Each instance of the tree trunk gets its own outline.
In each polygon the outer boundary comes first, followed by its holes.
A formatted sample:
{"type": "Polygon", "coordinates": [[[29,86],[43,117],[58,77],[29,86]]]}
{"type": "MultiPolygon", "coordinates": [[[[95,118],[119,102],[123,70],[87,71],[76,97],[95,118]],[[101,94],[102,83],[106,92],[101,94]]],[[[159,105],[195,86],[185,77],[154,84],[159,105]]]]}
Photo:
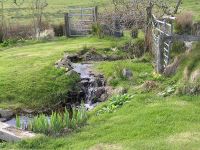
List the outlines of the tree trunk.
{"type": "Polygon", "coordinates": [[[151,1],[149,4],[149,5],[146,10],[147,14],[146,24],[145,35],[145,45],[144,52],[150,51],[151,49],[151,44],[152,46],[151,42],[152,43],[151,41],[152,37],[151,39],[152,33],[152,13],[153,5],[151,1]]]}

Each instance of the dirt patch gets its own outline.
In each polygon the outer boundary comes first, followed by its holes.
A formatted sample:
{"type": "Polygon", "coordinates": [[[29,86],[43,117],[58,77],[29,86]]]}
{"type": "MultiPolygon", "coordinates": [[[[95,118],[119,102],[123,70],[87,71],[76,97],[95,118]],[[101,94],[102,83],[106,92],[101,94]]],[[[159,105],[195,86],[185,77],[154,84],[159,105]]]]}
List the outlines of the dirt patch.
{"type": "Polygon", "coordinates": [[[167,142],[171,143],[172,144],[181,143],[185,144],[193,142],[200,142],[200,132],[184,132],[174,135],[171,136],[167,138],[167,142]]]}
{"type": "Polygon", "coordinates": [[[91,150],[123,150],[122,146],[118,144],[99,144],[95,145],[88,149],[91,150]]]}

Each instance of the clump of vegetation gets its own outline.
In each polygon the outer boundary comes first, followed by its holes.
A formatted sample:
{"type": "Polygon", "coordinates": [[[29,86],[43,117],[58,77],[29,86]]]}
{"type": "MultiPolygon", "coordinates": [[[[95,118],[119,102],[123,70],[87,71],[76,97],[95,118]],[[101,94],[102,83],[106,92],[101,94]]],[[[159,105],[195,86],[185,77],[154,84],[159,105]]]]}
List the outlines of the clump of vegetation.
{"type": "Polygon", "coordinates": [[[172,52],[176,54],[180,54],[184,52],[185,52],[186,48],[185,43],[182,41],[174,41],[172,47],[172,52]]]}
{"type": "Polygon", "coordinates": [[[7,39],[9,40],[4,40],[2,44],[1,45],[2,47],[6,47],[12,45],[17,44],[17,40],[15,39],[7,39]]]}
{"type": "Polygon", "coordinates": [[[102,28],[100,24],[98,23],[96,23],[92,25],[92,34],[98,37],[98,38],[102,38],[103,37],[102,32],[102,28]]]}
{"type": "Polygon", "coordinates": [[[110,102],[105,106],[100,109],[97,113],[97,115],[99,115],[105,113],[110,113],[114,112],[120,107],[121,107],[126,103],[130,101],[133,97],[132,95],[125,94],[123,95],[113,96],[110,100],[110,102]]]}
{"type": "Polygon", "coordinates": [[[178,34],[185,34],[183,33],[191,34],[192,30],[193,22],[193,16],[191,12],[185,12],[185,13],[178,15],[176,19],[175,25],[175,29],[178,34]]]}
{"type": "Polygon", "coordinates": [[[17,128],[21,128],[20,118],[17,114],[16,116],[16,126],[17,128]]]}
{"type": "Polygon", "coordinates": [[[138,28],[132,28],[131,33],[131,37],[135,39],[136,38],[138,38],[138,32],[139,34],[138,28]]]}
{"type": "MultiPolygon", "coordinates": [[[[78,109],[74,108],[73,109],[72,116],[71,118],[67,109],[65,109],[65,111],[63,114],[55,112],[52,112],[52,115],[49,117],[43,114],[37,116],[32,119],[29,122],[27,126],[29,128],[27,129],[36,133],[41,133],[49,135],[60,135],[66,129],[75,129],[80,126],[85,124],[85,123],[87,120],[87,113],[85,108],[83,104],[81,104],[81,105],[78,109]]],[[[18,116],[16,116],[16,127],[20,128],[21,126],[20,121],[20,117],[18,116]]]]}
{"type": "Polygon", "coordinates": [[[55,36],[61,37],[59,36],[64,36],[64,24],[59,24],[57,25],[53,25],[53,30],[55,34],[55,36]]]}

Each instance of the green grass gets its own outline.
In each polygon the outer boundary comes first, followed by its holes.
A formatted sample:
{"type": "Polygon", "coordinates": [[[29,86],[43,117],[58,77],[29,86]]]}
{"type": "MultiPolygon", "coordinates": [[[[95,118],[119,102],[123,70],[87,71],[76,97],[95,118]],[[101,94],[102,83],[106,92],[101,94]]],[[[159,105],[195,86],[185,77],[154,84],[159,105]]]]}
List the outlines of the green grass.
{"type": "Polygon", "coordinates": [[[92,148],[95,149],[131,149],[170,149],[198,149],[200,145],[200,117],[199,115],[200,111],[199,107],[200,107],[199,97],[175,97],[161,98],[157,96],[149,94],[145,94],[141,95],[134,95],[130,102],[126,104],[120,109],[113,113],[107,113],[96,117],[93,111],[93,115],[90,119],[87,126],[73,133],[73,134],[58,138],[46,137],[42,137],[38,139],[20,142],[13,145],[7,144],[9,145],[1,144],[2,148],[6,145],[5,149],[69,149],[80,150],[92,148]]]}
{"type": "Polygon", "coordinates": [[[62,39],[49,42],[39,42],[29,41],[21,45],[15,45],[14,47],[0,48],[0,101],[0,106],[3,107],[33,107],[40,107],[50,105],[64,99],[68,91],[73,88],[76,81],[77,81],[77,77],[66,77],[66,76],[63,70],[59,70],[54,67],[54,63],[58,60],[63,57],[65,51],[69,53],[73,52],[74,53],[80,50],[86,45],[89,47],[101,48],[108,48],[119,43],[122,43],[125,39],[120,41],[116,39],[110,38],[101,39],[89,37],[84,38],[62,39]]]}
{"type": "MultiPolygon", "coordinates": [[[[105,7],[109,6],[111,1],[107,0],[56,0],[58,1],[52,0],[48,0],[48,7],[45,9],[44,13],[45,18],[52,23],[64,22],[63,15],[63,14],[67,12],[67,7],[70,6],[81,6],[85,7],[92,6],[99,6],[100,11],[102,11],[105,7]]],[[[11,4],[12,0],[10,0],[5,3],[5,8],[6,8],[5,12],[6,14],[6,18],[8,22],[15,22],[15,24],[18,23],[26,22],[26,23],[31,21],[31,10],[26,8],[29,7],[30,4],[27,3],[31,0],[29,0],[24,2],[24,3],[20,8],[16,6],[12,3],[11,4]]],[[[199,0],[183,0],[183,5],[181,5],[181,9],[184,11],[192,11],[194,14],[196,20],[200,20],[200,14],[199,16],[200,10],[200,2],[197,1],[199,0]]]]}
{"type": "Polygon", "coordinates": [[[158,93],[168,86],[178,84],[181,80],[183,76],[183,68],[191,63],[192,63],[191,57],[196,55],[200,48],[199,43],[197,46],[188,57],[183,62],[183,63],[179,69],[177,75],[171,78],[154,78],[152,74],[153,69],[149,63],[145,61],[145,58],[133,61],[127,60],[128,61],[103,62],[96,67],[108,78],[115,75],[119,80],[117,84],[123,86],[128,85],[129,89],[129,94],[133,96],[127,103],[111,112],[105,112],[98,115],[96,114],[106,106],[110,106],[112,102],[108,101],[100,105],[89,114],[89,119],[86,126],[76,130],[76,131],[71,134],[56,138],[43,136],[35,139],[12,144],[8,144],[4,143],[0,144],[0,148],[11,149],[72,149],[76,150],[93,149],[117,149],[121,150],[144,149],[162,149],[166,150],[179,149],[189,150],[191,149],[198,150],[200,146],[200,115],[199,117],[200,109],[200,96],[189,96],[183,95],[181,96],[173,95],[166,97],[159,96],[158,93]],[[159,86],[155,91],[147,92],[137,92],[133,89],[147,80],[153,80],[157,82],[159,86]],[[126,67],[132,70],[134,73],[135,78],[131,80],[124,80],[118,72],[116,67],[121,68],[126,67]],[[139,76],[145,72],[146,76],[139,76]]]}
{"type": "Polygon", "coordinates": [[[193,13],[194,17],[194,19],[199,21],[200,19],[200,1],[196,0],[183,0],[183,4],[182,7],[183,11],[191,11],[193,13]]]}

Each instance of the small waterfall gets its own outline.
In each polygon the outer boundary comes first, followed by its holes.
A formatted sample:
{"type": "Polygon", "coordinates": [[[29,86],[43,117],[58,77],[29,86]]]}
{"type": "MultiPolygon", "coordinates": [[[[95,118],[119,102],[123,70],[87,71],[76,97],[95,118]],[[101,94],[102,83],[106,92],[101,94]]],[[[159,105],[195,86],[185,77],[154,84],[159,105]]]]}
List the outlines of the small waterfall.
{"type": "Polygon", "coordinates": [[[80,74],[81,79],[80,84],[81,89],[84,93],[84,99],[86,108],[89,110],[93,108],[100,102],[105,101],[101,98],[103,97],[101,96],[106,94],[105,85],[106,83],[103,75],[100,74],[96,75],[91,72],[91,70],[90,70],[92,65],[90,64],[73,64],[73,70],[80,74]]]}

